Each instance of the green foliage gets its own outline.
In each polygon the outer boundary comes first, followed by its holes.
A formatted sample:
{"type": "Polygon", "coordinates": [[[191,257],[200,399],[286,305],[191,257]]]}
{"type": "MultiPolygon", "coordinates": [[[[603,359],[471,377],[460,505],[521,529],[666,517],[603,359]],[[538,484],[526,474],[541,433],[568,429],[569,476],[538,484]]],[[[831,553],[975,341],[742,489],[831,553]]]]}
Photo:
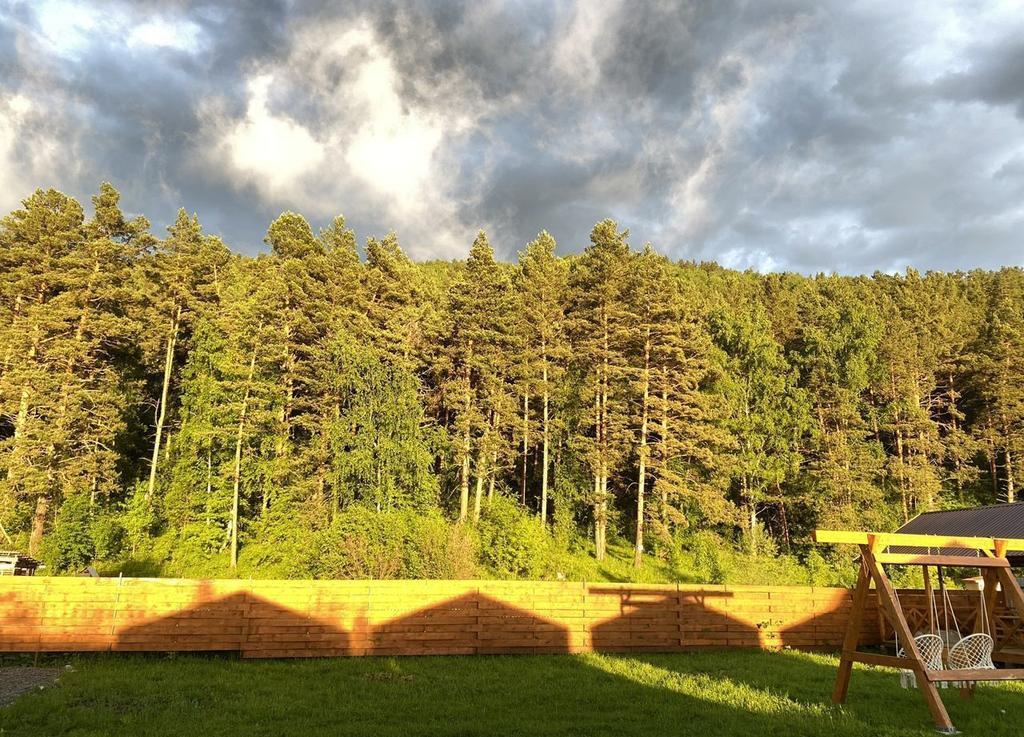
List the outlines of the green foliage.
{"type": "Polygon", "coordinates": [[[122,553],[126,544],[127,533],[120,515],[112,511],[108,511],[95,516],[91,523],[90,529],[95,557],[102,560],[109,560],[119,557],[122,553]]]}
{"type": "Polygon", "coordinates": [[[42,559],[49,570],[55,573],[68,572],[78,572],[95,558],[96,548],[93,536],[93,509],[87,496],[74,496],[65,500],[54,521],[53,529],[46,539],[42,551],[42,559]]]}
{"type": "Polygon", "coordinates": [[[512,501],[504,496],[498,495],[486,503],[479,525],[480,549],[481,560],[490,571],[499,577],[508,578],[541,578],[557,572],[559,560],[558,550],[547,531],[539,525],[536,518],[526,513],[512,501]]]}
{"type": "Polygon", "coordinates": [[[690,548],[694,562],[694,570],[700,580],[715,584],[722,584],[726,582],[726,573],[721,560],[720,552],[723,542],[720,538],[708,532],[700,532],[693,536],[690,542],[690,548]]]}
{"type": "Polygon", "coordinates": [[[183,210],[159,240],[142,217],[125,217],[115,188],[103,183],[87,210],[56,190],[38,190],[0,221],[0,522],[13,543],[46,558],[52,571],[68,571],[99,558],[106,567],[191,575],[437,577],[478,575],[623,579],[848,582],[850,563],[834,552],[809,550],[809,532],[820,525],[889,529],[923,510],[1017,500],[1024,455],[1024,269],[856,277],[739,273],[708,264],[672,263],[649,245],[637,250],[613,219],[598,222],[583,253],[562,257],[546,231],[524,247],[516,265],[501,263],[483,231],[476,235],[465,261],[414,263],[393,234],[366,240],[362,261],[355,234],[340,215],[317,234],[301,214],[284,212],[267,229],[269,252],[254,258],[233,253],[183,210]]]}
{"type": "Polygon", "coordinates": [[[477,571],[475,537],[465,528],[451,524],[436,513],[418,514],[410,510],[379,512],[362,505],[355,505],[337,516],[331,527],[316,535],[312,549],[306,559],[309,572],[320,578],[382,579],[417,578],[427,579],[472,578],[477,571]]]}

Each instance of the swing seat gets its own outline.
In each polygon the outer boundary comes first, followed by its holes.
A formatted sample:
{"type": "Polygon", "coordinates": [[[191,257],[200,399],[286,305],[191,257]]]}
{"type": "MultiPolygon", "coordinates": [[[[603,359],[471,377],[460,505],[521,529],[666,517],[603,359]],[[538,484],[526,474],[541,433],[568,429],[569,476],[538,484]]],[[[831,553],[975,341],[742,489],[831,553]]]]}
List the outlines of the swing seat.
{"type": "MultiPolygon", "coordinates": [[[[926,670],[931,671],[943,670],[942,657],[944,647],[944,642],[940,636],[933,634],[922,634],[914,638],[915,645],[925,664],[926,670]]],[[[901,673],[900,683],[903,688],[917,687],[915,671],[903,669],[901,673]]],[[[900,648],[897,652],[897,657],[907,657],[904,649],[900,648]]]]}
{"type": "MultiPolygon", "coordinates": [[[[984,633],[976,633],[963,638],[950,649],[947,656],[948,669],[953,670],[995,670],[995,666],[992,660],[992,654],[994,647],[993,637],[984,633]]],[[[962,681],[953,683],[955,687],[966,688],[973,687],[975,681],[962,681]]]]}
{"type": "Polygon", "coordinates": [[[950,648],[947,658],[949,670],[970,669],[996,669],[992,659],[994,644],[992,637],[984,633],[977,633],[966,636],[950,648]]]}

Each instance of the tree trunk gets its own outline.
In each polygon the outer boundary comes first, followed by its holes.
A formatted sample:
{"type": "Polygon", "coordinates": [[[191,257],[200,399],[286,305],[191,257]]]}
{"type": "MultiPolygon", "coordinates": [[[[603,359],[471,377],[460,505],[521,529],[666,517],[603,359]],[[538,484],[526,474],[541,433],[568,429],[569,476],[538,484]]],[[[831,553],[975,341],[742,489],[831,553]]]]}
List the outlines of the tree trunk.
{"type": "Polygon", "coordinates": [[[498,427],[500,423],[500,415],[493,413],[492,418],[492,427],[494,443],[494,448],[491,455],[491,462],[488,471],[488,492],[487,497],[489,502],[493,499],[495,484],[495,478],[498,465],[498,448],[499,432],[498,427]]]}
{"type": "MultiPolygon", "coordinates": [[[[601,560],[603,555],[601,542],[602,538],[601,525],[602,519],[601,496],[601,468],[600,459],[594,458],[594,496],[593,501],[595,556],[596,560],[601,560]]],[[[600,411],[600,391],[598,387],[595,391],[595,442],[599,449],[601,432],[600,411]]]]}
{"type": "Polygon", "coordinates": [[[522,459],[521,488],[521,502],[525,507],[527,500],[527,483],[528,461],[529,437],[529,396],[528,392],[524,392],[523,397],[523,436],[522,459]]]}
{"type": "Polygon", "coordinates": [[[603,353],[601,378],[600,418],[602,430],[599,451],[600,475],[601,482],[599,495],[600,515],[599,534],[597,544],[597,560],[603,561],[606,554],[607,533],[608,483],[609,424],[608,419],[609,367],[609,333],[607,309],[602,313],[603,345],[603,353]]]}
{"type": "Polygon", "coordinates": [[[155,489],[159,456],[164,425],[166,419],[169,388],[172,373],[174,356],[182,309],[179,305],[171,322],[171,329],[168,336],[161,394],[156,425],[155,438],[146,496],[147,502],[152,499],[155,489]]]}
{"type": "Polygon", "coordinates": [[[460,491],[460,507],[459,522],[465,522],[468,516],[469,498],[470,455],[471,451],[471,438],[467,420],[467,426],[464,435],[463,444],[461,474],[460,482],[461,486],[460,491]]]}
{"type": "Polygon", "coordinates": [[[543,407],[542,411],[543,435],[542,464],[541,515],[541,524],[546,526],[548,512],[549,435],[549,397],[547,381],[547,373],[546,356],[544,356],[543,375],[543,407]]]}
{"type": "Polygon", "coordinates": [[[1004,451],[1006,463],[1007,487],[1007,503],[1014,503],[1015,499],[1015,483],[1012,454],[1008,446],[1004,451]]]}
{"type": "Polygon", "coordinates": [[[779,515],[783,536],[784,545],[787,552],[791,552],[791,539],[785,502],[780,500],[779,505],[779,515]]]}
{"type": "Polygon", "coordinates": [[[206,512],[205,523],[208,527],[211,523],[210,510],[210,504],[212,496],[212,441],[207,450],[207,466],[206,489],[206,497],[204,505],[206,512]]]}
{"type": "Polygon", "coordinates": [[[29,544],[29,555],[36,556],[39,552],[40,546],[42,542],[47,516],[50,504],[48,493],[37,496],[36,507],[33,516],[29,544]]]}
{"type": "Polygon", "coordinates": [[[486,468],[486,462],[484,456],[484,443],[480,443],[477,456],[477,472],[473,516],[473,520],[474,524],[478,523],[480,519],[483,493],[483,485],[486,468]]]}
{"type": "Polygon", "coordinates": [[[904,457],[904,449],[902,429],[897,428],[896,433],[898,460],[898,473],[901,498],[901,503],[904,522],[909,521],[909,506],[906,479],[904,457]]]}
{"type": "Polygon", "coordinates": [[[637,497],[635,546],[634,553],[634,566],[638,569],[642,564],[643,550],[645,489],[647,468],[647,458],[648,408],[650,384],[650,375],[649,371],[650,359],[651,332],[649,327],[646,332],[644,350],[644,365],[642,377],[642,399],[637,497]]]}
{"type": "MultiPolygon", "coordinates": [[[[472,388],[469,369],[467,364],[464,377],[465,394],[464,399],[464,420],[465,426],[462,447],[462,457],[460,487],[460,507],[459,522],[464,522],[468,519],[469,503],[469,480],[471,468],[471,435],[470,416],[472,397],[472,388]]],[[[472,343],[469,345],[471,351],[472,343]]]]}
{"type": "Polygon", "coordinates": [[[256,347],[254,346],[252,352],[237,432],[234,465],[233,493],[231,527],[231,568],[235,569],[237,565],[239,515],[240,487],[241,460],[244,431],[244,427],[255,369],[256,361],[256,347]]]}
{"type": "MultiPolygon", "coordinates": [[[[668,453],[668,397],[666,385],[667,381],[667,372],[663,369],[662,374],[661,407],[660,436],[659,441],[661,456],[660,460],[662,471],[666,470],[669,462],[668,453]]],[[[661,521],[668,532],[668,519],[667,515],[668,501],[668,492],[664,482],[661,487],[661,521]]]]}

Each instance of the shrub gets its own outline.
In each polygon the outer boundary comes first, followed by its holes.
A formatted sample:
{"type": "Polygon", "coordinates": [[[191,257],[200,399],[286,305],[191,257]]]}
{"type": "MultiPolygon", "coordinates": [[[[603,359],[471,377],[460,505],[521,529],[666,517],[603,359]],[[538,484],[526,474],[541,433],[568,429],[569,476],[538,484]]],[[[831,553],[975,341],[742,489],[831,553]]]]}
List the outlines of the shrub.
{"type": "Polygon", "coordinates": [[[548,532],[541,527],[538,519],[504,496],[496,495],[485,507],[479,525],[481,562],[497,576],[509,578],[541,578],[557,571],[560,556],[548,532]]]}
{"type": "Polygon", "coordinates": [[[314,576],[319,578],[372,579],[387,579],[400,577],[403,569],[403,542],[407,535],[407,519],[399,513],[379,513],[366,507],[357,505],[349,508],[336,517],[331,527],[315,536],[315,555],[308,563],[314,576]]]}
{"type": "Polygon", "coordinates": [[[405,548],[406,556],[403,576],[411,578],[442,579],[463,579],[476,577],[477,573],[478,542],[473,530],[467,527],[450,523],[439,513],[434,512],[424,515],[410,515],[410,529],[405,548]]]}
{"type": "Polygon", "coordinates": [[[196,577],[213,577],[224,574],[230,563],[227,535],[223,527],[218,525],[195,522],[184,526],[170,548],[170,560],[167,568],[174,574],[196,577]]]}
{"type": "Polygon", "coordinates": [[[157,517],[152,503],[146,499],[144,488],[140,483],[128,499],[125,509],[121,516],[121,524],[125,531],[127,543],[133,553],[143,547],[150,541],[152,533],[156,527],[157,517]]]}
{"type": "Polygon", "coordinates": [[[53,528],[43,541],[42,559],[51,571],[57,573],[81,569],[95,558],[95,547],[91,529],[93,519],[91,501],[84,495],[74,495],[65,499],[54,521],[53,528]]]}
{"type": "Polygon", "coordinates": [[[701,582],[716,584],[724,584],[727,578],[725,567],[721,558],[720,552],[724,542],[712,533],[706,531],[702,531],[693,535],[690,544],[691,551],[694,557],[694,570],[701,582]]]}
{"type": "Polygon", "coordinates": [[[126,538],[126,531],[118,515],[108,514],[101,514],[93,520],[91,526],[91,534],[96,557],[103,559],[113,559],[122,553],[126,538]]]}
{"type": "Polygon", "coordinates": [[[310,577],[310,556],[315,547],[316,537],[309,524],[300,517],[286,514],[272,508],[266,516],[254,523],[243,539],[239,554],[238,574],[255,578],[278,578],[293,579],[310,577]]]}
{"type": "Polygon", "coordinates": [[[315,577],[359,579],[429,578],[433,579],[469,578],[476,574],[476,543],[472,532],[449,522],[438,512],[423,514],[409,510],[380,512],[357,504],[339,514],[330,528],[317,535],[313,553],[308,560],[309,570],[315,577]]]}

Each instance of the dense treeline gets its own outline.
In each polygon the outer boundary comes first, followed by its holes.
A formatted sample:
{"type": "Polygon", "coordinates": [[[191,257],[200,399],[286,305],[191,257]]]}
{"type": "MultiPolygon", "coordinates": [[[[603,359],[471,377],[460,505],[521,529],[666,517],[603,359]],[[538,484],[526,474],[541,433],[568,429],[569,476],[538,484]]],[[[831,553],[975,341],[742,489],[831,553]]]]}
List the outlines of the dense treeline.
{"type": "Polygon", "coordinates": [[[88,217],[78,202],[56,191],[38,191],[0,222],[0,517],[6,542],[42,555],[56,571],[94,561],[143,557],[177,571],[283,575],[456,576],[483,569],[503,575],[558,575],[558,555],[587,547],[599,561],[613,540],[629,540],[636,564],[673,560],[696,545],[707,554],[708,540],[732,540],[752,554],[804,553],[809,531],[817,525],[891,527],[920,511],[950,505],[1014,501],[1024,448],[1024,271],[853,276],[738,273],[707,264],[673,263],[649,246],[637,249],[611,219],[597,223],[583,252],[562,257],[547,232],[523,247],[516,264],[499,263],[482,231],[461,263],[412,263],[393,234],[359,245],[341,217],[317,234],[299,214],[284,213],[267,230],[268,253],[255,258],[235,254],[184,211],[160,239],[144,218],[126,219],[113,187],[103,184],[88,217]]]}

